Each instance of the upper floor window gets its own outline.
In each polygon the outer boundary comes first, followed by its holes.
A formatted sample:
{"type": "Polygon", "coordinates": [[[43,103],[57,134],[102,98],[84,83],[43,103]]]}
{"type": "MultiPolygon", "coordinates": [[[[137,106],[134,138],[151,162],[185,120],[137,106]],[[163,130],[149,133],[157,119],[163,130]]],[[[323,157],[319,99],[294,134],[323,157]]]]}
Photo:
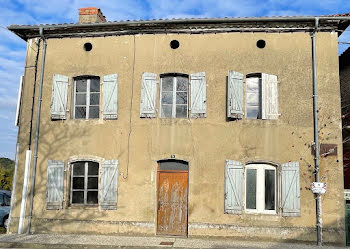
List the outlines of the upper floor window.
{"type": "Polygon", "coordinates": [[[278,85],[277,76],[264,73],[255,73],[246,75],[245,100],[245,106],[243,99],[244,94],[243,81],[243,75],[244,74],[230,70],[229,72],[228,81],[227,108],[227,118],[241,119],[245,116],[249,119],[277,119],[279,115],[278,108],[278,85]]]}
{"type": "Polygon", "coordinates": [[[74,102],[73,117],[76,119],[88,119],[99,118],[100,106],[100,81],[99,77],[76,77],[74,84],[74,99],[73,104],[74,102]]]}
{"type": "Polygon", "coordinates": [[[247,77],[246,80],[246,117],[252,119],[260,119],[262,118],[261,93],[261,77],[258,76],[260,75],[251,75],[251,77],[247,77]]]}
{"type": "Polygon", "coordinates": [[[72,164],[71,185],[71,204],[98,204],[98,194],[99,164],[95,162],[86,161],[88,162],[79,161],[81,162],[76,162],[72,164]]]}
{"type": "Polygon", "coordinates": [[[189,80],[187,75],[177,74],[172,74],[170,75],[165,75],[161,76],[161,108],[160,106],[161,112],[161,117],[170,118],[188,118],[188,84],[189,80]]]}

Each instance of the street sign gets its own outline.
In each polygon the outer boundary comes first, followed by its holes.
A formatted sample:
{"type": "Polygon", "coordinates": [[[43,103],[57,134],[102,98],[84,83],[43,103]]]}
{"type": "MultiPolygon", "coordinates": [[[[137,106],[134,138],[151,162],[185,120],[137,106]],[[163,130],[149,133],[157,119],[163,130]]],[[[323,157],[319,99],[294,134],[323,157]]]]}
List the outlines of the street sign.
{"type": "Polygon", "coordinates": [[[313,182],[311,186],[312,193],[317,194],[325,194],[326,192],[326,183],[320,182],[313,182]]]}

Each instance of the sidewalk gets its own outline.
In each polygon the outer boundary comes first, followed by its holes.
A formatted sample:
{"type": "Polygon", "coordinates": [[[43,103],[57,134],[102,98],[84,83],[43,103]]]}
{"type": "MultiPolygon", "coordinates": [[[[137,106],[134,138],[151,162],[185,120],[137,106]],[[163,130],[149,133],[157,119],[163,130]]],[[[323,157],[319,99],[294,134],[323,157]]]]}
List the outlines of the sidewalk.
{"type": "MultiPolygon", "coordinates": [[[[246,249],[255,248],[277,249],[281,248],[292,249],[320,248],[315,245],[309,244],[285,243],[274,242],[244,241],[233,238],[228,239],[222,238],[221,239],[215,238],[206,239],[204,238],[184,238],[162,237],[142,237],[120,236],[90,235],[67,235],[45,234],[26,235],[8,234],[0,235],[0,248],[37,248],[42,249],[46,248],[73,249],[89,249],[96,248],[100,249],[125,248],[133,248],[138,249],[143,248],[147,249],[170,248],[211,248],[215,249],[234,248],[242,248],[246,249]]],[[[323,246],[322,249],[339,248],[345,248],[347,247],[323,246]]]]}

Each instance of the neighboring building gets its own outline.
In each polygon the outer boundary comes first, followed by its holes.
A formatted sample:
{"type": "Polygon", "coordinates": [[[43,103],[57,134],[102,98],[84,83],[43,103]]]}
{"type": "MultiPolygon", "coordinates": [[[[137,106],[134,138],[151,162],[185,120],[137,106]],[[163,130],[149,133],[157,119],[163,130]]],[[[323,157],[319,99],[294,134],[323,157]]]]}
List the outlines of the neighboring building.
{"type": "MultiPolygon", "coordinates": [[[[315,241],[315,199],[309,188],[314,179],[312,171],[313,112],[311,32],[315,29],[314,17],[194,19],[106,22],[98,9],[80,9],[80,24],[25,26],[11,25],[9,29],[27,42],[26,68],[23,82],[19,123],[19,149],[14,203],[9,232],[18,232],[21,209],[25,211],[24,229],[27,225],[30,206],[29,198],[21,204],[23,188],[28,141],[34,147],[43,40],[40,44],[40,57],[36,53],[40,27],[47,42],[42,94],[42,101],[31,233],[139,234],[146,235],[221,236],[276,240],[315,241]],[[37,81],[33,90],[35,76],[37,81]],[[32,107],[33,93],[35,102],[32,107]]],[[[322,201],[325,242],[345,244],[340,96],[338,66],[338,30],[346,29],[348,22],[325,17],[320,20],[316,35],[320,129],[326,142],[338,148],[337,152],[321,161],[321,174],[327,183],[327,192],[322,201]]],[[[35,155],[27,154],[32,162],[35,155]]]]}

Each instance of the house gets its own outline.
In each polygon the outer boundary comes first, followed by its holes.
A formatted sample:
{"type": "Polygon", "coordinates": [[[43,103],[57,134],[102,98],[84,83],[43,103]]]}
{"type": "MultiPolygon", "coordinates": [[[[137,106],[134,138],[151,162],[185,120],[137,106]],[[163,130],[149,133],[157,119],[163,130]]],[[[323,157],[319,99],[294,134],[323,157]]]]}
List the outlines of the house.
{"type": "Polygon", "coordinates": [[[10,225],[10,233],[22,233],[30,229],[30,233],[67,233],[196,236],[218,236],[275,240],[316,241],[315,199],[309,187],[314,180],[314,156],[312,152],[314,137],[312,36],[315,32],[316,51],[318,111],[321,143],[333,144],[338,152],[320,160],[320,174],[327,183],[327,193],[322,199],[324,242],[345,244],[343,186],[342,139],[337,46],[338,35],[348,26],[348,16],[197,19],[150,20],[107,22],[99,8],[84,8],[79,11],[79,23],[73,24],[9,26],[10,30],[27,42],[26,65],[19,110],[18,165],[10,225]]]}

